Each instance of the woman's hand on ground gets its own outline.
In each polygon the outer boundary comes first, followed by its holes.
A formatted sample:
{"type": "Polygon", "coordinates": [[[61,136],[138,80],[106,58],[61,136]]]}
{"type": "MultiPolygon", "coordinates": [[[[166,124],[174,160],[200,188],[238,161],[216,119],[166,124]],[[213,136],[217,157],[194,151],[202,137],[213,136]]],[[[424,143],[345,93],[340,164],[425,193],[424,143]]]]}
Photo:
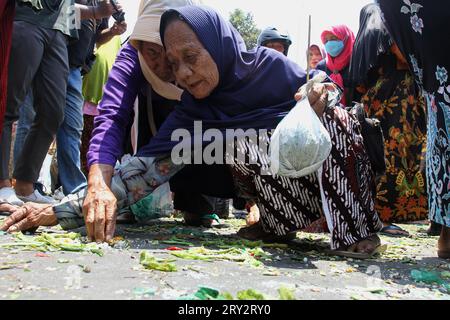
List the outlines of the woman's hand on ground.
{"type": "Polygon", "coordinates": [[[105,165],[94,165],[90,168],[89,177],[89,183],[86,198],[83,205],[83,213],[87,231],[87,234],[90,241],[103,242],[112,240],[115,232],[117,213],[117,201],[109,186],[113,172],[113,167],[105,165]]]}
{"type": "Polygon", "coordinates": [[[58,220],[53,210],[52,206],[47,204],[42,204],[28,203],[21,207],[16,207],[12,206],[6,210],[2,209],[2,211],[7,211],[12,213],[5,221],[0,230],[2,231],[13,232],[26,231],[32,229],[36,229],[40,226],[54,226],[58,224],[58,220]]]}

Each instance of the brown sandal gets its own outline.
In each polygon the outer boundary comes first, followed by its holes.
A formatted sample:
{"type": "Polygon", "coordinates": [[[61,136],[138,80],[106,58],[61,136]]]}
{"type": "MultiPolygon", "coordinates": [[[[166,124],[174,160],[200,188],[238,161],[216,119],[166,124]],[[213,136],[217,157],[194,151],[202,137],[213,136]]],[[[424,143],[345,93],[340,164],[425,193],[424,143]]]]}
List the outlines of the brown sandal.
{"type": "Polygon", "coordinates": [[[326,253],[330,255],[335,256],[350,258],[359,259],[363,260],[371,258],[386,251],[387,249],[387,245],[381,245],[379,237],[374,235],[362,240],[344,249],[330,250],[326,250],[326,253]],[[369,252],[360,252],[354,251],[358,245],[362,242],[366,240],[376,242],[377,244],[374,249],[369,252]]]}
{"type": "Polygon", "coordinates": [[[296,232],[292,232],[287,234],[283,236],[279,236],[265,232],[262,227],[260,222],[255,224],[248,227],[244,227],[240,229],[237,233],[238,236],[247,240],[254,241],[258,241],[260,240],[266,243],[286,243],[291,241],[296,238],[296,232]]]}

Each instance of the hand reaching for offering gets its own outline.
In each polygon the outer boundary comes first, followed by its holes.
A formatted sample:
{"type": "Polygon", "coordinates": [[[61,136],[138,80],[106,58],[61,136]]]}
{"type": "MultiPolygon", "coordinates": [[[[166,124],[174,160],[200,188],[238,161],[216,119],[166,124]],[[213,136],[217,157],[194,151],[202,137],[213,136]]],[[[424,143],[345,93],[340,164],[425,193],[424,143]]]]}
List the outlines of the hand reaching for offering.
{"type": "MultiPolygon", "coordinates": [[[[328,95],[329,91],[335,91],[336,89],[334,85],[329,83],[323,84],[325,83],[314,83],[311,88],[311,89],[306,91],[309,102],[311,106],[318,116],[322,117],[324,111],[328,101],[328,95]]],[[[301,87],[295,96],[295,100],[298,101],[302,100],[305,93],[301,87]]]]}

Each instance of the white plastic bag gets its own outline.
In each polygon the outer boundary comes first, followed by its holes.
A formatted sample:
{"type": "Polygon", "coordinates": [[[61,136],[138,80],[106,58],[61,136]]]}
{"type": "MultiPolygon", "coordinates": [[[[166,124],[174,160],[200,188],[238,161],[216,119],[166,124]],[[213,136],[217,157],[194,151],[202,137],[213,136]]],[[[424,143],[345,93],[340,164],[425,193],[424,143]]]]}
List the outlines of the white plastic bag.
{"type": "Polygon", "coordinates": [[[271,138],[269,154],[271,163],[271,170],[273,174],[293,178],[297,178],[309,175],[318,170],[330,154],[332,146],[330,136],[317,115],[310,105],[308,99],[306,98],[300,101],[278,125],[274,133],[271,138]]]}

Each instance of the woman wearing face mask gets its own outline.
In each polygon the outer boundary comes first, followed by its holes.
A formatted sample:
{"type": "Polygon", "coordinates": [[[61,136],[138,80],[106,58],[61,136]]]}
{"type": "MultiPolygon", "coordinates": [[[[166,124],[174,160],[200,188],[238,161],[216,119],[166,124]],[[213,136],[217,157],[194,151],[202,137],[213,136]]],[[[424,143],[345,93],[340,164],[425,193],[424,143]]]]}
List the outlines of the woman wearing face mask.
{"type": "Polygon", "coordinates": [[[318,64],[316,69],[325,71],[329,76],[344,92],[341,102],[342,104],[346,105],[352,102],[347,100],[350,86],[348,80],[348,75],[349,65],[351,58],[353,46],[355,39],[353,32],[345,25],[337,25],[323,31],[321,35],[321,39],[325,47],[328,56],[318,64]]]}

